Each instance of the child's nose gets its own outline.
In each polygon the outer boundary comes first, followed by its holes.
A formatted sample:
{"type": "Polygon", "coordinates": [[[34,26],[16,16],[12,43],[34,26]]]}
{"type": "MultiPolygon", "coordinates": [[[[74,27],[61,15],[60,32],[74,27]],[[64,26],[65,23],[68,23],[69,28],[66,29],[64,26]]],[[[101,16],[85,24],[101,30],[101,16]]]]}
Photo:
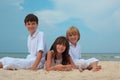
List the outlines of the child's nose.
{"type": "Polygon", "coordinates": [[[29,27],[32,27],[32,24],[30,24],[29,27]]]}
{"type": "Polygon", "coordinates": [[[64,47],[64,45],[60,45],[60,47],[64,47]]]}

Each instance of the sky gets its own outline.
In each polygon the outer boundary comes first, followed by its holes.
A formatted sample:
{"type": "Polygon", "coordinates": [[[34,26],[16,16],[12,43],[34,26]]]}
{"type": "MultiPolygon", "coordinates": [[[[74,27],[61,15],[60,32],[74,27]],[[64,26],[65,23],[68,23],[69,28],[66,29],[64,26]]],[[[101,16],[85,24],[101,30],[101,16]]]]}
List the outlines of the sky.
{"type": "Polygon", "coordinates": [[[81,47],[82,54],[83,53],[120,53],[120,0],[33,0],[0,0],[0,52],[11,52],[16,53],[23,52],[27,52],[27,37],[29,33],[25,27],[24,23],[24,19],[27,14],[32,13],[38,16],[39,20],[39,30],[44,32],[45,34],[47,45],[49,51],[49,48],[57,37],[60,36],[65,36],[66,34],[66,30],[71,26],[75,26],[79,29],[81,36],[81,38],[79,42],[78,42],[81,47]]]}

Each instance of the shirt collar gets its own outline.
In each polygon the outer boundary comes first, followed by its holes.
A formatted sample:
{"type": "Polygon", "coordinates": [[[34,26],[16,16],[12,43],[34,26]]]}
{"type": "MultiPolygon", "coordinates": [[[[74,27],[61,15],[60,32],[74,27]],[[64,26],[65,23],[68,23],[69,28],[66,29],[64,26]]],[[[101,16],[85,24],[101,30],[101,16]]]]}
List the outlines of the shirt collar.
{"type": "Polygon", "coordinates": [[[76,46],[75,46],[70,42],[69,42],[69,45],[73,47],[75,47],[78,45],[76,43],[76,46]]]}
{"type": "Polygon", "coordinates": [[[38,29],[34,32],[33,36],[30,37],[32,38],[36,37],[36,36],[38,33],[38,29]]]}

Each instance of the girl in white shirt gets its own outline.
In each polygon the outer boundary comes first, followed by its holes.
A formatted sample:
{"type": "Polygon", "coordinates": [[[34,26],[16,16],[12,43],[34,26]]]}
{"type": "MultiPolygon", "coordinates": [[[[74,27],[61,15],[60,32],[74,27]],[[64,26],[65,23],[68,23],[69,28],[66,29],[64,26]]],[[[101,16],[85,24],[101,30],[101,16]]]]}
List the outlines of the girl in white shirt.
{"type": "Polygon", "coordinates": [[[70,46],[69,53],[72,58],[74,63],[75,63],[76,67],[79,68],[79,69],[81,72],[86,69],[94,71],[98,71],[102,68],[100,67],[102,66],[98,65],[98,62],[99,60],[95,58],[91,58],[86,60],[85,59],[81,59],[81,56],[80,47],[77,42],[78,42],[80,38],[80,34],[78,29],[74,26],[72,26],[67,30],[66,35],[66,36],[69,42],[70,46]]]}

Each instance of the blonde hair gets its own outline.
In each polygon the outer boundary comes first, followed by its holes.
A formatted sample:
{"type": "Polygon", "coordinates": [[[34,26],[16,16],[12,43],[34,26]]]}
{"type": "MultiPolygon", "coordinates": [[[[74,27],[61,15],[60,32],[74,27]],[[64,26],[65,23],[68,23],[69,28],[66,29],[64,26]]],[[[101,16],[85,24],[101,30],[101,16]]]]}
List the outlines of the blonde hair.
{"type": "Polygon", "coordinates": [[[67,30],[66,35],[67,40],[69,35],[73,35],[77,34],[78,36],[78,41],[80,38],[80,33],[77,27],[73,26],[72,26],[67,30]]]}

